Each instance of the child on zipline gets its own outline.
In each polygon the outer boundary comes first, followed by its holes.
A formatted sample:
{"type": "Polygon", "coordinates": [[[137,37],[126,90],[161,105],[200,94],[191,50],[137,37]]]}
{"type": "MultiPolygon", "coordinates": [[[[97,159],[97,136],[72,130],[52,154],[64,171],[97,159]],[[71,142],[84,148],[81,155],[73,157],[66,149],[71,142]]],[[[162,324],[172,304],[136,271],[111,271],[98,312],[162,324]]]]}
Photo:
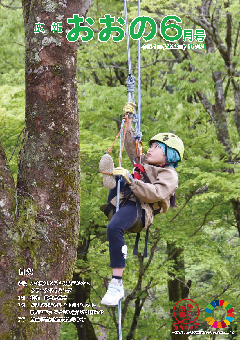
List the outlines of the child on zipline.
{"type": "Polygon", "coordinates": [[[100,171],[103,173],[103,184],[110,189],[108,200],[108,210],[110,208],[113,215],[107,227],[107,235],[109,243],[110,259],[110,265],[113,269],[112,278],[110,282],[106,293],[102,299],[101,303],[108,306],[113,306],[118,305],[119,300],[124,299],[124,291],[122,279],[123,270],[125,266],[125,261],[127,254],[127,247],[124,240],[124,232],[133,226],[138,218],[139,210],[137,202],[140,202],[140,217],[143,227],[146,228],[152,224],[154,216],[158,213],[165,213],[169,207],[171,197],[171,206],[175,206],[173,198],[178,185],[178,176],[175,170],[183,156],[184,148],[182,140],[177,136],[171,133],[160,133],[151,138],[147,155],[141,155],[141,166],[135,164],[138,162],[134,136],[134,131],[132,127],[132,119],[128,117],[124,146],[132,164],[137,167],[133,177],[126,169],[119,167],[114,169],[114,165],[111,156],[107,154],[102,157],[99,166],[100,171]],[[119,209],[116,213],[117,199],[117,189],[116,184],[121,175],[122,177],[121,185],[120,204],[119,209]],[[128,194],[128,200],[124,199],[124,189],[128,194]],[[106,174],[111,172],[113,176],[106,174]]]}

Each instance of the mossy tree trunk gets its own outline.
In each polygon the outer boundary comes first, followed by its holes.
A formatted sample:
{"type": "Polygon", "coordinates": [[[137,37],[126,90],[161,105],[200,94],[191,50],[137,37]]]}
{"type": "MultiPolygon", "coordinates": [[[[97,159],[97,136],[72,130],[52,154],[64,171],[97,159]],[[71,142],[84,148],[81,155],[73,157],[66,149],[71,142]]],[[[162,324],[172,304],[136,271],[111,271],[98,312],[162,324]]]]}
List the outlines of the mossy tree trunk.
{"type": "MultiPolygon", "coordinates": [[[[47,339],[59,339],[60,322],[30,322],[30,313],[31,299],[26,296],[31,295],[30,281],[56,281],[71,280],[76,253],[79,229],[80,195],[79,196],[80,178],[79,125],[76,70],[77,58],[77,42],[69,42],[66,38],[67,31],[74,27],[67,23],[67,18],[71,18],[77,13],[81,16],[85,16],[92,0],[78,1],[70,0],[66,1],[40,0],[30,1],[22,0],[24,19],[26,51],[25,57],[26,67],[26,98],[25,129],[19,159],[19,168],[16,189],[8,164],[4,150],[0,144],[0,230],[1,234],[0,251],[0,339],[34,340],[47,339]],[[62,22],[63,33],[53,33],[50,26],[54,22],[62,22]],[[36,22],[44,23],[45,33],[34,34],[34,26],[36,22]],[[27,274],[18,271],[29,267],[32,271],[27,274]],[[18,285],[18,281],[26,281],[28,286],[18,285]]],[[[39,292],[39,299],[44,299],[43,292],[39,292]]],[[[50,317],[47,313],[40,316],[50,317]]],[[[59,288],[57,284],[50,288],[59,288]]],[[[51,286],[43,286],[47,289],[51,286]]]]}

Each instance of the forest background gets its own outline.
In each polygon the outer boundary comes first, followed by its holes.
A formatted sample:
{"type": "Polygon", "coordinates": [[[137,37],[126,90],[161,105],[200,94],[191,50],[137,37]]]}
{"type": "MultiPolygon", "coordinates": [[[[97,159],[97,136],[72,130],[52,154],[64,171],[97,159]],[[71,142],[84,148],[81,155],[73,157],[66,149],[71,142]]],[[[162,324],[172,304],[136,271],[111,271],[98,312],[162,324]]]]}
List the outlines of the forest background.
{"type": "MultiPolygon", "coordinates": [[[[126,235],[128,250],[127,266],[123,277],[127,297],[123,305],[123,339],[217,339],[240,339],[239,323],[240,299],[239,272],[240,260],[239,250],[240,242],[240,173],[239,169],[240,151],[240,100],[239,77],[240,73],[239,52],[240,9],[238,1],[188,1],[182,4],[178,1],[155,1],[143,0],[141,14],[154,18],[158,26],[157,36],[149,43],[162,44],[167,43],[160,35],[159,24],[165,15],[177,15],[182,19],[181,28],[186,29],[205,29],[207,36],[205,40],[205,49],[191,50],[178,50],[142,49],[142,129],[145,154],[148,147],[148,141],[154,134],[171,131],[182,138],[185,148],[184,158],[177,170],[179,177],[179,188],[177,192],[177,207],[169,210],[167,214],[156,217],[150,230],[148,257],[143,259],[144,236],[140,242],[138,258],[131,255],[135,239],[134,233],[126,235]],[[215,330],[206,323],[205,312],[206,305],[216,299],[228,301],[233,307],[235,314],[233,322],[223,331],[229,331],[229,335],[171,335],[174,320],[172,310],[175,303],[182,298],[194,299],[200,310],[199,321],[201,330],[215,330]]],[[[124,106],[127,100],[126,79],[128,73],[127,64],[126,39],[116,43],[111,38],[105,43],[98,41],[97,36],[102,27],[98,20],[106,14],[123,17],[123,2],[114,0],[108,1],[101,0],[93,2],[87,16],[94,18],[94,38],[88,42],[78,41],[78,82],[81,164],[81,219],[77,259],[74,270],[74,279],[89,282],[88,286],[75,286],[69,297],[69,302],[84,303],[94,303],[98,309],[104,310],[103,314],[88,316],[84,325],[78,323],[62,324],[60,339],[117,339],[117,311],[100,306],[100,300],[106,291],[107,281],[111,276],[106,231],[107,221],[99,208],[106,200],[108,191],[102,184],[102,177],[98,170],[99,160],[115,138],[119,129],[124,106]]],[[[18,156],[25,114],[24,55],[24,29],[20,1],[0,3],[0,138],[7,155],[15,181],[17,176],[18,156]]],[[[137,42],[130,39],[133,74],[137,77],[137,42]]],[[[135,1],[128,4],[130,22],[138,15],[135,1]]],[[[217,321],[223,320],[226,315],[223,309],[216,309],[214,316],[217,321]]],[[[118,146],[114,146],[111,156],[118,165],[118,146]]],[[[131,171],[131,164],[124,153],[123,166],[131,171]]]]}

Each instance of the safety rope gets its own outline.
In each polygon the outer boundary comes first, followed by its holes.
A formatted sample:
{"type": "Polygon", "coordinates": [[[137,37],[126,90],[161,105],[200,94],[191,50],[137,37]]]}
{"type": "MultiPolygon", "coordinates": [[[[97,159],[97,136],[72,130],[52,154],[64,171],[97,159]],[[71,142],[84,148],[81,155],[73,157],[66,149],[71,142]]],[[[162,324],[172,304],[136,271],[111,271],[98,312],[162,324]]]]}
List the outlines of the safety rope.
{"type": "MultiPolygon", "coordinates": [[[[125,23],[126,37],[127,45],[128,65],[127,89],[128,95],[128,102],[132,102],[134,105],[135,103],[134,93],[135,89],[135,79],[133,75],[132,76],[131,63],[130,49],[129,36],[128,22],[127,15],[127,0],[124,0],[124,7],[125,23]]],[[[136,111],[134,109],[134,113],[132,118],[135,125],[136,137],[134,138],[138,138],[139,142],[141,139],[140,129],[139,120],[139,115],[137,118],[136,111]]],[[[138,63],[138,89],[139,91],[141,78],[139,79],[140,70],[139,67],[139,61],[138,63]]],[[[140,17],[140,0],[138,0],[138,14],[140,17]]],[[[140,53],[141,51],[138,46],[138,55],[140,58],[140,53]]],[[[140,101],[140,106],[137,107],[141,107],[141,98],[140,101]]],[[[140,27],[140,21],[139,23],[139,29],[140,27]]],[[[138,97],[138,102],[139,100],[139,95],[138,97]]],[[[139,42],[140,44],[140,40],[139,38],[139,42]]]]}
{"type": "MultiPolygon", "coordinates": [[[[142,135],[141,130],[141,41],[139,37],[138,42],[138,124],[135,138],[138,139],[139,142],[141,142],[142,135]]],[[[138,17],[140,17],[140,0],[138,0],[138,17]]],[[[138,28],[140,31],[140,20],[138,24],[138,28]]]]}
{"type": "MultiPolygon", "coordinates": [[[[135,125],[136,154],[138,159],[141,161],[142,147],[142,141],[141,143],[142,134],[140,130],[141,128],[141,43],[139,38],[138,43],[138,114],[136,114],[136,108],[134,95],[135,87],[135,79],[131,72],[131,63],[130,48],[128,27],[127,12],[127,0],[124,0],[124,5],[125,23],[127,43],[128,67],[128,75],[126,84],[127,86],[128,98],[128,102],[125,106],[124,110],[124,116],[121,123],[121,127],[119,132],[111,146],[108,150],[106,154],[110,154],[114,145],[119,137],[120,136],[119,164],[120,167],[122,164],[122,156],[123,148],[126,132],[126,126],[129,114],[131,114],[132,121],[135,125]]],[[[138,14],[140,17],[140,0],[138,0],[138,14]]],[[[112,173],[105,173],[101,171],[104,174],[112,175],[112,173]]],[[[140,21],[137,28],[140,29],[140,21]]],[[[118,204],[117,209],[118,211],[118,204]]]]}
{"type": "MultiPolygon", "coordinates": [[[[121,127],[119,132],[111,146],[106,153],[108,154],[111,152],[114,145],[119,137],[120,136],[119,163],[119,167],[123,166],[122,165],[122,157],[123,147],[127,129],[126,128],[127,123],[129,115],[131,115],[132,120],[135,125],[136,154],[141,162],[142,147],[142,143],[141,138],[142,138],[141,127],[141,46],[140,37],[138,40],[138,114],[136,114],[136,108],[134,95],[135,87],[135,79],[131,72],[131,58],[130,53],[129,34],[128,30],[127,9],[127,0],[124,0],[124,5],[125,23],[127,44],[128,66],[127,88],[128,96],[128,102],[125,106],[124,111],[124,116],[121,123],[121,127]]],[[[121,299],[118,303],[118,331],[119,339],[117,340],[122,340],[121,308],[121,299]]],[[[117,184],[117,202],[116,211],[120,210],[119,209],[120,203],[120,185],[122,178],[120,177],[117,184]]],[[[140,0],[138,0],[138,15],[140,18],[140,0]]],[[[108,175],[112,175],[112,173],[107,173],[100,171],[102,173],[108,175]]],[[[140,29],[140,23],[139,21],[138,29],[140,29]]]]}
{"type": "Polygon", "coordinates": [[[121,322],[122,324],[121,315],[121,300],[119,300],[118,305],[118,329],[119,339],[117,340],[122,340],[122,326],[121,322]]]}
{"type": "MultiPolygon", "coordinates": [[[[135,126],[136,154],[141,162],[142,144],[141,139],[142,135],[140,130],[141,128],[141,46],[140,37],[138,40],[138,117],[136,114],[136,108],[134,95],[135,87],[135,81],[134,77],[131,73],[131,58],[130,53],[129,34],[128,30],[127,9],[127,0],[124,0],[124,4],[125,24],[127,45],[128,63],[127,91],[128,93],[128,102],[125,108],[125,114],[121,124],[120,137],[119,163],[120,167],[122,163],[122,151],[126,130],[125,128],[123,135],[123,127],[127,118],[125,119],[128,113],[133,112],[132,117],[133,122],[135,126]],[[140,155],[138,155],[138,143],[141,143],[140,151],[140,155]]],[[[121,299],[118,304],[118,325],[119,339],[117,340],[122,340],[122,334],[121,311],[121,299]]],[[[120,187],[122,179],[120,176],[117,185],[117,202],[116,211],[120,210],[119,209],[120,203],[120,187]]],[[[138,15],[140,18],[140,0],[138,0],[138,15]]],[[[139,21],[138,29],[140,29],[140,23],[139,21]]]]}
{"type": "MultiPolygon", "coordinates": [[[[132,118],[133,122],[135,125],[135,139],[139,141],[140,143],[142,137],[141,128],[141,42],[139,38],[138,41],[138,114],[136,114],[136,110],[135,110],[132,118]]],[[[128,28],[127,9],[127,0],[124,0],[124,6],[125,24],[126,36],[127,44],[128,66],[127,88],[128,96],[128,102],[131,102],[135,104],[134,92],[135,88],[135,79],[131,72],[131,58],[130,53],[129,32],[128,28]]],[[[138,0],[138,15],[140,18],[140,0],[138,0]]],[[[140,20],[138,24],[138,29],[140,29],[140,20]]]]}
{"type": "Polygon", "coordinates": [[[123,126],[122,125],[120,130],[114,141],[109,149],[108,148],[107,154],[111,154],[109,153],[111,152],[113,147],[117,140],[120,135],[120,134],[125,127],[125,126],[127,122],[125,122],[125,124],[123,126]]]}
{"type": "MultiPolygon", "coordinates": [[[[122,163],[122,158],[123,142],[123,131],[122,127],[123,127],[125,123],[125,119],[123,119],[122,122],[120,137],[120,141],[119,158],[119,167],[121,167],[122,163]]],[[[122,178],[120,177],[117,184],[117,200],[116,213],[119,209],[120,203],[120,189],[122,178]]]]}

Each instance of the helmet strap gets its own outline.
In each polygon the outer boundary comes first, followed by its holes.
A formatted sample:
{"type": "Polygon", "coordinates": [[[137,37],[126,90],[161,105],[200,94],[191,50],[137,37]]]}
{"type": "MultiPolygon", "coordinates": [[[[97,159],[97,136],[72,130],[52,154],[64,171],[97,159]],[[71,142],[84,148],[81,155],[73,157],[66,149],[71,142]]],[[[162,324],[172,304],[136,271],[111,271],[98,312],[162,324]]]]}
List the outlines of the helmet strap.
{"type": "Polygon", "coordinates": [[[167,145],[165,144],[164,143],[165,147],[165,165],[168,166],[169,166],[170,163],[167,156],[167,145]]]}

